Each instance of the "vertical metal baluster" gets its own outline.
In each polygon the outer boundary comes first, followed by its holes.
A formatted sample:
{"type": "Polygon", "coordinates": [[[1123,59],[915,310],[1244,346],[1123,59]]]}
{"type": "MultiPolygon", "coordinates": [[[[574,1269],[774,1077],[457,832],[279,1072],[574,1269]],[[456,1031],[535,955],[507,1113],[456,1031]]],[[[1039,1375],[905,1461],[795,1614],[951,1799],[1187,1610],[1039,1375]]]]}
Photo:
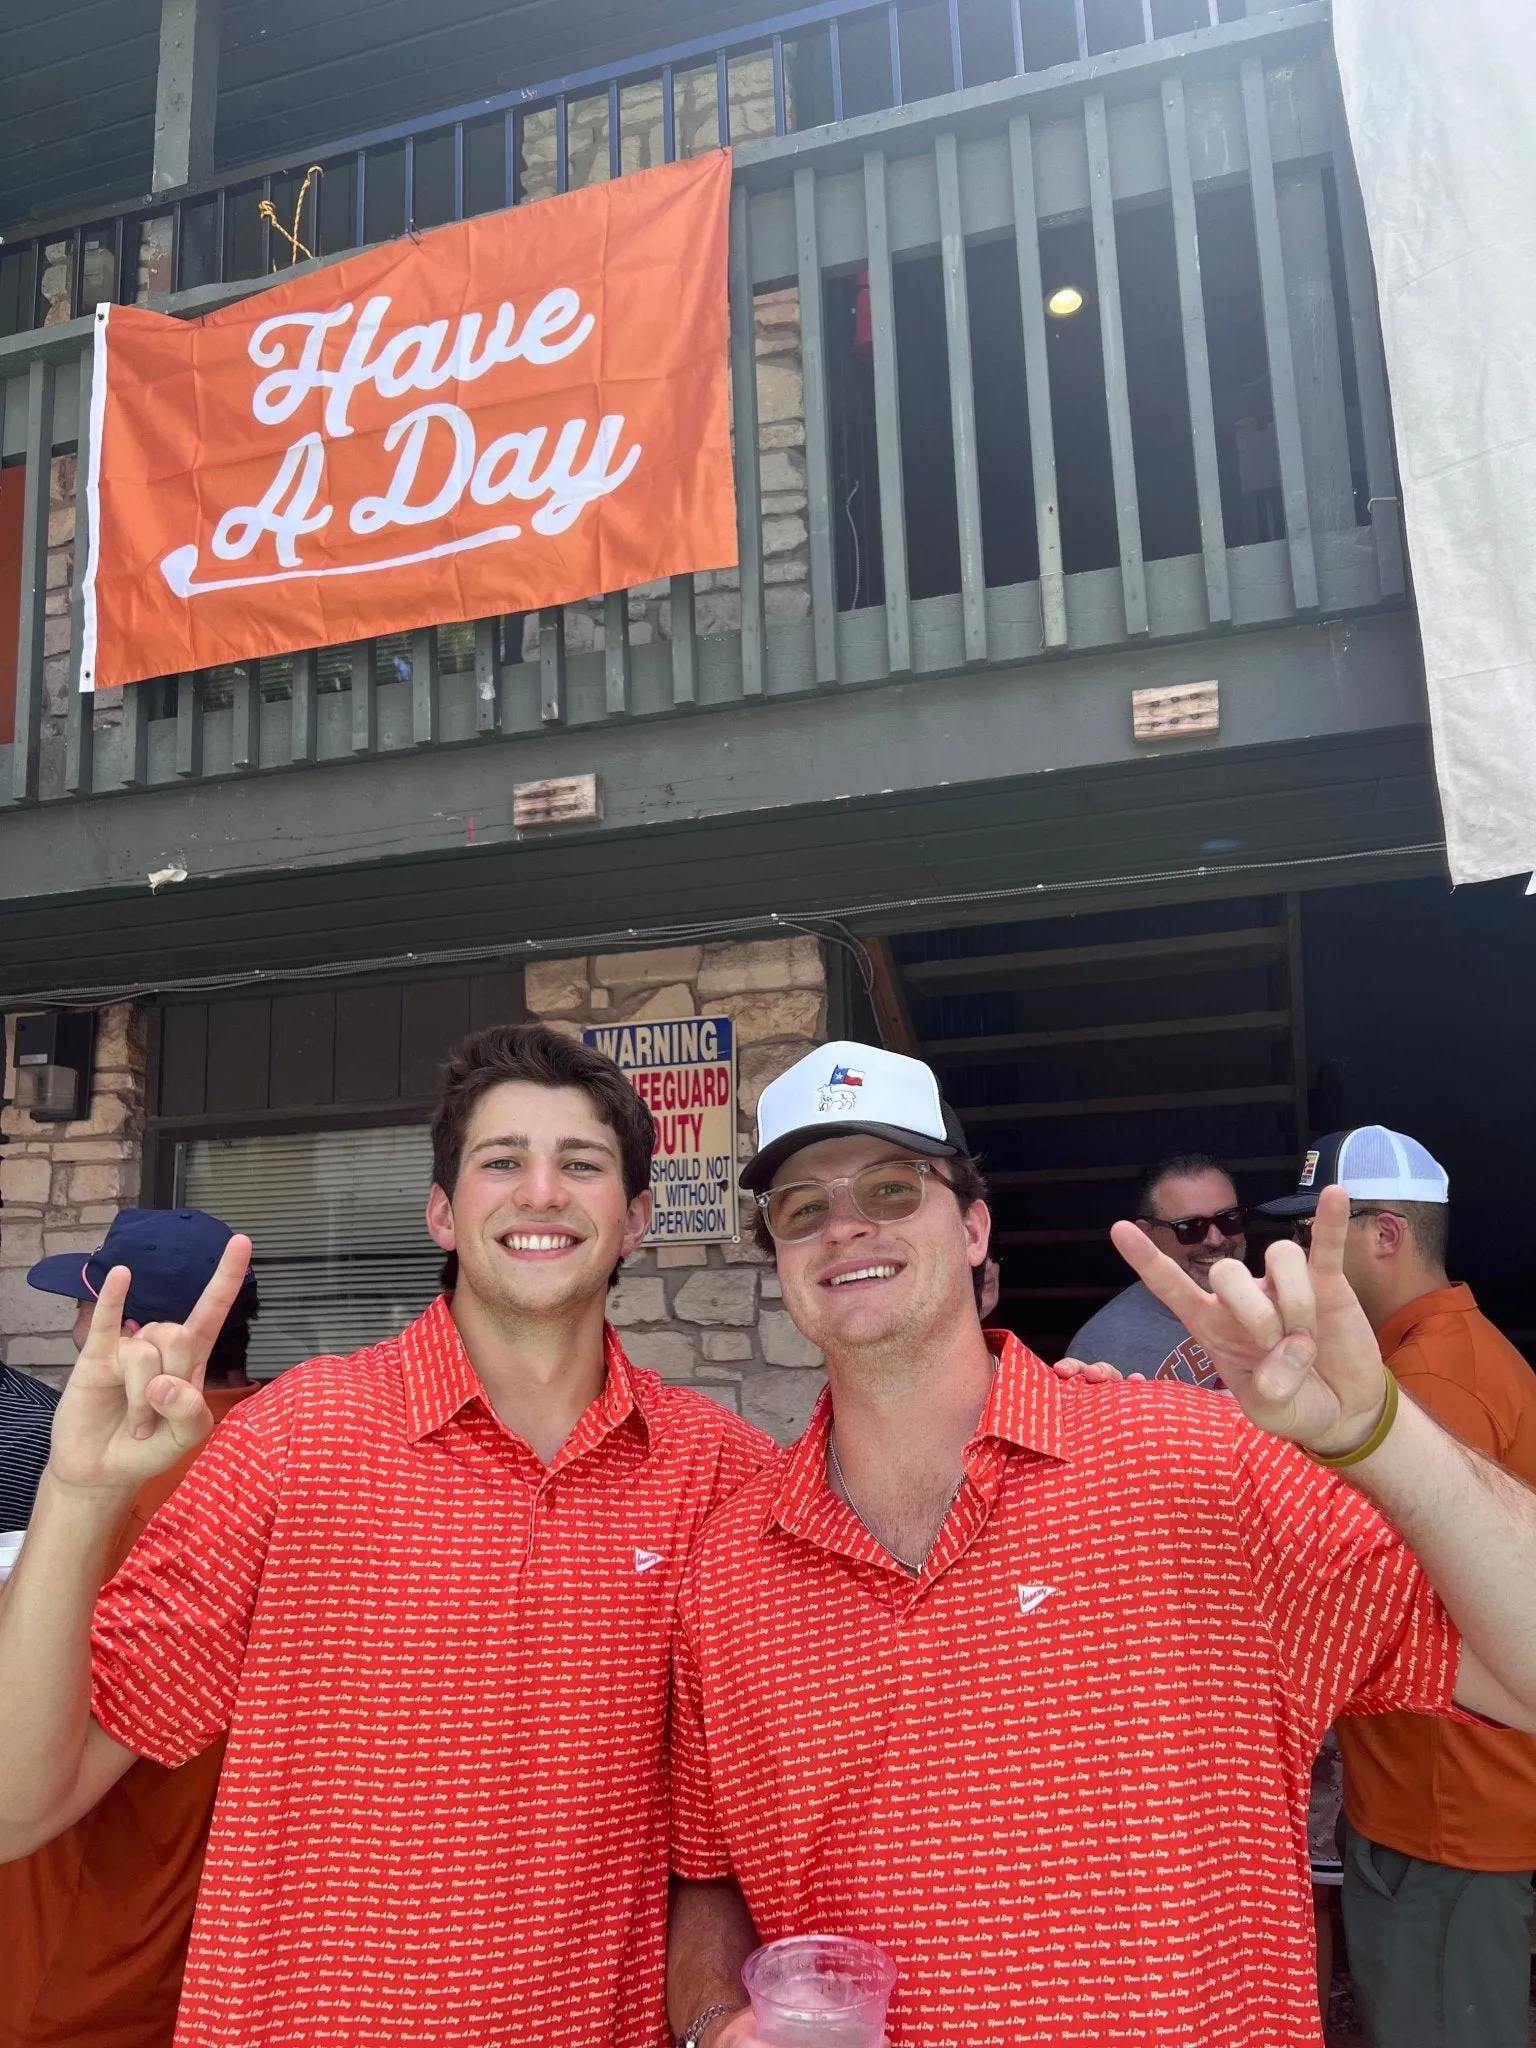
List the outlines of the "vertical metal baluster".
{"type": "MultiPolygon", "coordinates": [[[[261,262],[263,276],[269,274],[273,271],[272,251],[272,229],[270,221],[263,215],[260,232],[261,262]]],[[[262,180],[261,195],[263,200],[270,203],[272,196],[272,180],[269,175],[262,180]]]]}
{"type": "Polygon", "coordinates": [[[504,117],[504,202],[506,207],[511,208],[517,204],[519,195],[518,162],[518,116],[515,110],[508,109],[504,117]]]}
{"type": "Polygon", "coordinates": [[[497,656],[498,621],[492,618],[477,621],[474,628],[475,642],[474,672],[475,692],[475,729],[477,737],[495,737],[501,726],[499,678],[497,656]]]}
{"type": "Polygon", "coordinates": [[[1217,27],[1221,25],[1220,0],[1208,0],[1208,18],[1210,26],[1217,27]]]}
{"type": "Polygon", "coordinates": [[[1368,493],[1368,515],[1374,538],[1381,595],[1399,595],[1406,589],[1399,492],[1381,338],[1375,312],[1376,293],[1367,224],[1336,78],[1330,88],[1334,170],[1343,268],[1355,358],[1368,493]]]}
{"type": "Polygon", "coordinates": [[[465,216],[466,182],[465,173],[465,139],[463,123],[455,123],[452,131],[453,139],[453,219],[461,222],[465,216]]]}
{"type": "Polygon", "coordinates": [[[1263,67],[1258,59],[1245,59],[1240,66],[1271,392],[1295,606],[1299,611],[1317,608],[1319,596],[1292,349],[1263,67]]]}
{"type": "Polygon", "coordinates": [[[764,579],[755,325],[751,267],[749,203],[745,189],[738,183],[732,189],[730,244],[730,334],[733,413],[733,443],[737,502],[741,632],[742,686],[744,697],[761,696],[765,686],[764,579]]]}
{"type": "Polygon", "coordinates": [[[355,158],[354,210],[354,246],[360,248],[364,246],[366,238],[366,198],[367,152],[359,148],[355,158]]]}
{"type": "Polygon", "coordinates": [[[365,754],[376,751],[378,742],[377,709],[377,659],[375,643],[370,639],[355,644],[352,650],[350,695],[351,699],[351,748],[354,753],[365,754]]]}
{"type": "Polygon", "coordinates": [[[727,52],[722,49],[716,53],[716,92],[718,141],[722,147],[729,146],[731,137],[729,76],[729,62],[727,52]]]}
{"type": "Polygon", "coordinates": [[[663,65],[661,72],[661,93],[664,161],[670,163],[676,159],[676,147],[675,110],[672,67],[663,65]]]}
{"type": "Polygon", "coordinates": [[[565,619],[563,608],[544,609],[539,616],[540,714],[545,725],[562,725],[566,717],[566,670],[565,619]]]}
{"type": "Polygon", "coordinates": [[[604,665],[606,710],[609,717],[626,717],[632,709],[628,607],[627,592],[617,590],[604,595],[604,665]]]}
{"type": "Polygon", "coordinates": [[[148,778],[148,693],[155,686],[147,680],[126,685],[123,689],[118,733],[115,786],[121,790],[144,788],[148,778]]]}
{"type": "Polygon", "coordinates": [[[1209,620],[1214,624],[1231,620],[1229,575],[1221,495],[1196,207],[1188,142],[1187,113],[1183,79],[1175,74],[1164,78],[1161,90],[1169,171],[1186,379],[1209,620]]]}
{"type": "MultiPolygon", "coordinates": [[[[182,290],[184,238],[183,206],[178,202],[172,207],[171,218],[172,228],[170,258],[171,291],[182,290]]],[[[125,301],[131,304],[136,296],[136,278],[135,288],[125,301]]]]}
{"type": "Polygon", "coordinates": [[[218,191],[215,202],[215,279],[221,283],[227,281],[227,190],[221,186],[218,191]]]}
{"type": "Polygon", "coordinates": [[[607,103],[609,138],[609,174],[612,179],[618,179],[623,173],[621,120],[622,116],[621,96],[618,81],[610,81],[607,91],[607,103]]]}
{"type": "Polygon", "coordinates": [[[899,9],[894,3],[887,7],[888,39],[892,98],[892,107],[900,107],[903,103],[899,9]]]}
{"type": "Polygon", "coordinates": [[[440,736],[440,715],[439,668],[436,629],[430,627],[417,630],[411,634],[411,696],[413,745],[420,747],[435,744],[440,736]]]}
{"type": "Polygon", "coordinates": [[[93,423],[94,349],[84,348],[79,358],[77,397],[76,503],[70,619],[69,685],[66,712],[64,787],[69,795],[90,795],[94,785],[94,695],[91,689],[82,690],[82,681],[94,684],[94,676],[83,678],[84,595],[91,534],[88,491],[93,423]]]}
{"type": "Polygon", "coordinates": [[[1141,0],[1141,10],[1143,37],[1144,43],[1150,43],[1158,38],[1153,16],[1153,0],[1141,0]]]}
{"type": "MultiPolygon", "coordinates": [[[[119,215],[113,226],[114,286],[112,296],[116,303],[131,303],[136,294],[136,281],[137,264],[135,260],[135,290],[129,292],[125,275],[126,221],[119,215]]],[[[179,202],[173,209],[173,241],[179,230],[181,208],[179,202]]],[[[136,234],[135,241],[136,253],[138,239],[136,234]]]]}
{"type": "MultiPolygon", "coordinates": [[[[51,469],[55,406],[55,368],[51,362],[34,359],[29,366],[20,571],[20,604],[11,782],[4,795],[9,802],[30,803],[39,796],[46,610],[46,577],[51,496],[51,469]]],[[[84,563],[77,539],[77,562],[84,563]]]]}
{"type": "Polygon", "coordinates": [[[959,0],[948,0],[948,23],[953,89],[957,91],[964,89],[964,65],[959,4],[959,0]]]}
{"type": "Polygon", "coordinates": [[[318,698],[317,654],[313,649],[294,652],[291,661],[291,743],[290,760],[295,763],[315,760],[317,750],[318,698]]]}
{"type": "Polygon", "coordinates": [[[834,123],[841,123],[844,118],[844,101],[840,25],[835,15],[828,23],[832,116],[834,123]]]}
{"type": "Polygon", "coordinates": [[[698,651],[694,578],[692,574],[672,576],[670,583],[670,605],[672,699],[675,706],[689,706],[697,702],[698,651]]]}
{"type": "Polygon", "coordinates": [[[935,141],[940,231],[940,253],[944,301],[961,570],[962,609],[965,657],[969,663],[988,659],[985,568],[969,314],[967,270],[956,139],[952,131],[940,134],[935,141]]]}
{"type": "Polygon", "coordinates": [[[84,228],[75,229],[70,238],[70,311],[72,317],[81,317],[84,311],[84,257],[86,236],[84,228]]]}
{"type": "Polygon", "coordinates": [[[818,683],[835,683],[838,675],[835,561],[832,534],[832,494],[829,427],[826,385],[823,290],[820,264],[815,170],[809,165],[796,168],[794,182],[805,436],[811,593],[815,670],[818,683]]]}
{"type": "Polygon", "coordinates": [[[876,434],[889,671],[904,673],[912,667],[910,606],[894,312],[893,274],[887,214],[885,156],[880,150],[866,152],[863,163],[875,396],[876,434]]]}
{"type": "Polygon", "coordinates": [[[1010,0],[1010,20],[1015,76],[1024,75],[1026,67],[1023,33],[1023,21],[1021,0],[1010,0]]]}
{"type": "Polygon", "coordinates": [[[1068,645],[1068,635],[1049,373],[1049,359],[1039,243],[1030,117],[1021,114],[1010,122],[1009,136],[1017,263],[1022,319],[1026,394],[1039,564],[1043,647],[1060,649],[1068,645]]]}
{"type": "Polygon", "coordinates": [[[415,136],[409,135],[404,139],[403,154],[403,227],[406,234],[414,232],[415,180],[415,136]]]}
{"type": "Polygon", "coordinates": [[[204,698],[202,676],[195,672],[185,672],[177,677],[175,774],[179,779],[198,779],[203,773],[204,698]]]}
{"type": "Polygon", "coordinates": [[[556,99],[555,112],[556,192],[563,194],[569,190],[569,149],[568,144],[569,122],[568,103],[566,95],[562,93],[556,99]]]}
{"type": "Polygon", "coordinates": [[[1090,94],[1084,99],[1084,115],[1105,386],[1126,632],[1133,636],[1149,631],[1149,623],[1121,307],[1105,101],[1102,93],[1090,94]]]}
{"type": "Polygon", "coordinates": [[[771,48],[775,128],[775,135],[784,135],[788,130],[787,96],[783,39],[782,34],[775,34],[772,39],[771,48]]]}
{"type": "Polygon", "coordinates": [[[231,769],[243,773],[255,771],[260,765],[260,749],[262,698],[257,663],[244,662],[234,665],[231,769]]]}
{"type": "Polygon", "coordinates": [[[1089,41],[1086,14],[1086,0],[1074,0],[1074,22],[1079,59],[1085,59],[1089,54],[1089,41]]]}

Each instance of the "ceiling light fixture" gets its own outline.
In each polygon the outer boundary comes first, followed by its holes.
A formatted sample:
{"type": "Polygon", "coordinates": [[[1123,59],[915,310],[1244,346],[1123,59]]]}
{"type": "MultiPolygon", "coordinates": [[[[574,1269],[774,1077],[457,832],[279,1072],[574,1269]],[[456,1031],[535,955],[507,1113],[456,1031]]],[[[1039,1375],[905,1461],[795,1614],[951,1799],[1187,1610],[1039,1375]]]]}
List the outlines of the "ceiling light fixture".
{"type": "Polygon", "coordinates": [[[1084,294],[1075,287],[1069,285],[1061,288],[1052,293],[1047,301],[1047,310],[1054,317],[1060,319],[1069,317],[1080,311],[1084,304],[1084,294]]]}

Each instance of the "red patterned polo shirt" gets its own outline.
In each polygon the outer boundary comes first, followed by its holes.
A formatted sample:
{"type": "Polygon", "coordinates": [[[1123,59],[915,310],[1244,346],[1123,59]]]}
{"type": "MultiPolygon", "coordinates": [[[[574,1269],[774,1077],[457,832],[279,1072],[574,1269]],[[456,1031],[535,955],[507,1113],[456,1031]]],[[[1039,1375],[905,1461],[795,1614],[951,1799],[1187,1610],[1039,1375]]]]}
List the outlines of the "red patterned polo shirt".
{"type": "Polygon", "coordinates": [[[94,1713],[114,1739],[164,1765],[178,1765],[229,1731],[176,2037],[181,2048],[640,2048],[665,2038],[662,1997],[667,1811],[662,1761],[672,1626],[684,1559],[707,1513],[773,1452],[769,1441],[707,1398],[630,1367],[610,1330],[605,1388],[548,1468],[494,1416],[441,1298],[400,1337],[346,1359],[314,1359],[232,1413],[100,1598],[94,1627],[94,1713]]]}
{"type": "Polygon", "coordinates": [[[674,1721],[674,1868],[695,1880],[735,1875],[764,1941],[801,1931],[841,1931],[879,1943],[900,1968],[890,2019],[895,2048],[1151,2048],[1314,2048],[1319,2036],[1306,1833],[1310,1767],[1328,1724],[1342,1712],[1450,1709],[1459,1641],[1416,1561],[1364,1497],[1284,1443],[1253,1430],[1235,1402],[1179,1385],[1066,1388],[1014,1338],[991,1333],[1001,1355],[992,1393],[965,1456],[966,1478],[919,1579],[901,1572],[825,1482],[826,1400],[785,1465],[759,1473],[711,1520],[683,1584],[674,1721]]]}

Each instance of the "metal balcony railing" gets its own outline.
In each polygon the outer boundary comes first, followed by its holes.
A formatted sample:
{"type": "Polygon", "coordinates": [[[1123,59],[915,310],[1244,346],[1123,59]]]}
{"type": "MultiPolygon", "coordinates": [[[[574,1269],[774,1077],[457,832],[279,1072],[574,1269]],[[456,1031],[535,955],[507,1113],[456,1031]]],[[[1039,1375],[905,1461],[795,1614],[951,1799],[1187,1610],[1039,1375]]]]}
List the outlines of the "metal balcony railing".
{"type": "MultiPolygon", "coordinates": [[[[1393,455],[1363,215],[1347,154],[1322,0],[872,112],[786,135],[773,59],[756,84],[773,102],[760,139],[737,149],[731,223],[731,336],[740,569],[651,591],[594,593],[589,603],[137,685],[93,699],[77,689],[80,576],[71,573],[68,463],[89,423],[89,318],[0,340],[0,453],[25,462],[19,682],[13,745],[0,748],[0,802],[14,805],[333,764],[396,750],[504,740],[560,729],[989,666],[1023,670],[1073,652],[1402,603],[1404,584],[1393,455]]],[[[186,292],[171,308],[192,311],[239,288],[186,292]]]]}
{"type": "Polygon", "coordinates": [[[318,257],[569,188],[574,144],[597,137],[608,177],[634,167],[637,142],[644,161],[670,161],[699,149],[795,132],[1012,76],[1021,76],[1257,12],[1276,0],[877,0],[822,0],[761,22],[318,146],[301,157],[236,166],[202,185],[8,236],[0,250],[0,337],[83,315],[105,300],[124,303],[266,274],[294,260],[294,241],[318,257]],[[745,123],[732,78],[746,65],[763,72],[762,104],[745,123]]]}

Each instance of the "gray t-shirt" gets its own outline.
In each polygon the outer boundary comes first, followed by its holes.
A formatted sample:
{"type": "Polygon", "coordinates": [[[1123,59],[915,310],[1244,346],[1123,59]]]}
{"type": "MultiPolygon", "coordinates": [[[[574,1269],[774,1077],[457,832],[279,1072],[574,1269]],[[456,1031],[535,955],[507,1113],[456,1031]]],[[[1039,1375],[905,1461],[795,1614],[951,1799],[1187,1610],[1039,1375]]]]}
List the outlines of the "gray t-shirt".
{"type": "Polygon", "coordinates": [[[1069,1356],[1086,1361],[1107,1361],[1124,1374],[1140,1373],[1149,1379],[1173,1379],[1216,1390],[1222,1384],[1206,1351],[1164,1304],[1138,1279],[1098,1310],[1073,1337],[1068,1347],[1069,1356]]]}

